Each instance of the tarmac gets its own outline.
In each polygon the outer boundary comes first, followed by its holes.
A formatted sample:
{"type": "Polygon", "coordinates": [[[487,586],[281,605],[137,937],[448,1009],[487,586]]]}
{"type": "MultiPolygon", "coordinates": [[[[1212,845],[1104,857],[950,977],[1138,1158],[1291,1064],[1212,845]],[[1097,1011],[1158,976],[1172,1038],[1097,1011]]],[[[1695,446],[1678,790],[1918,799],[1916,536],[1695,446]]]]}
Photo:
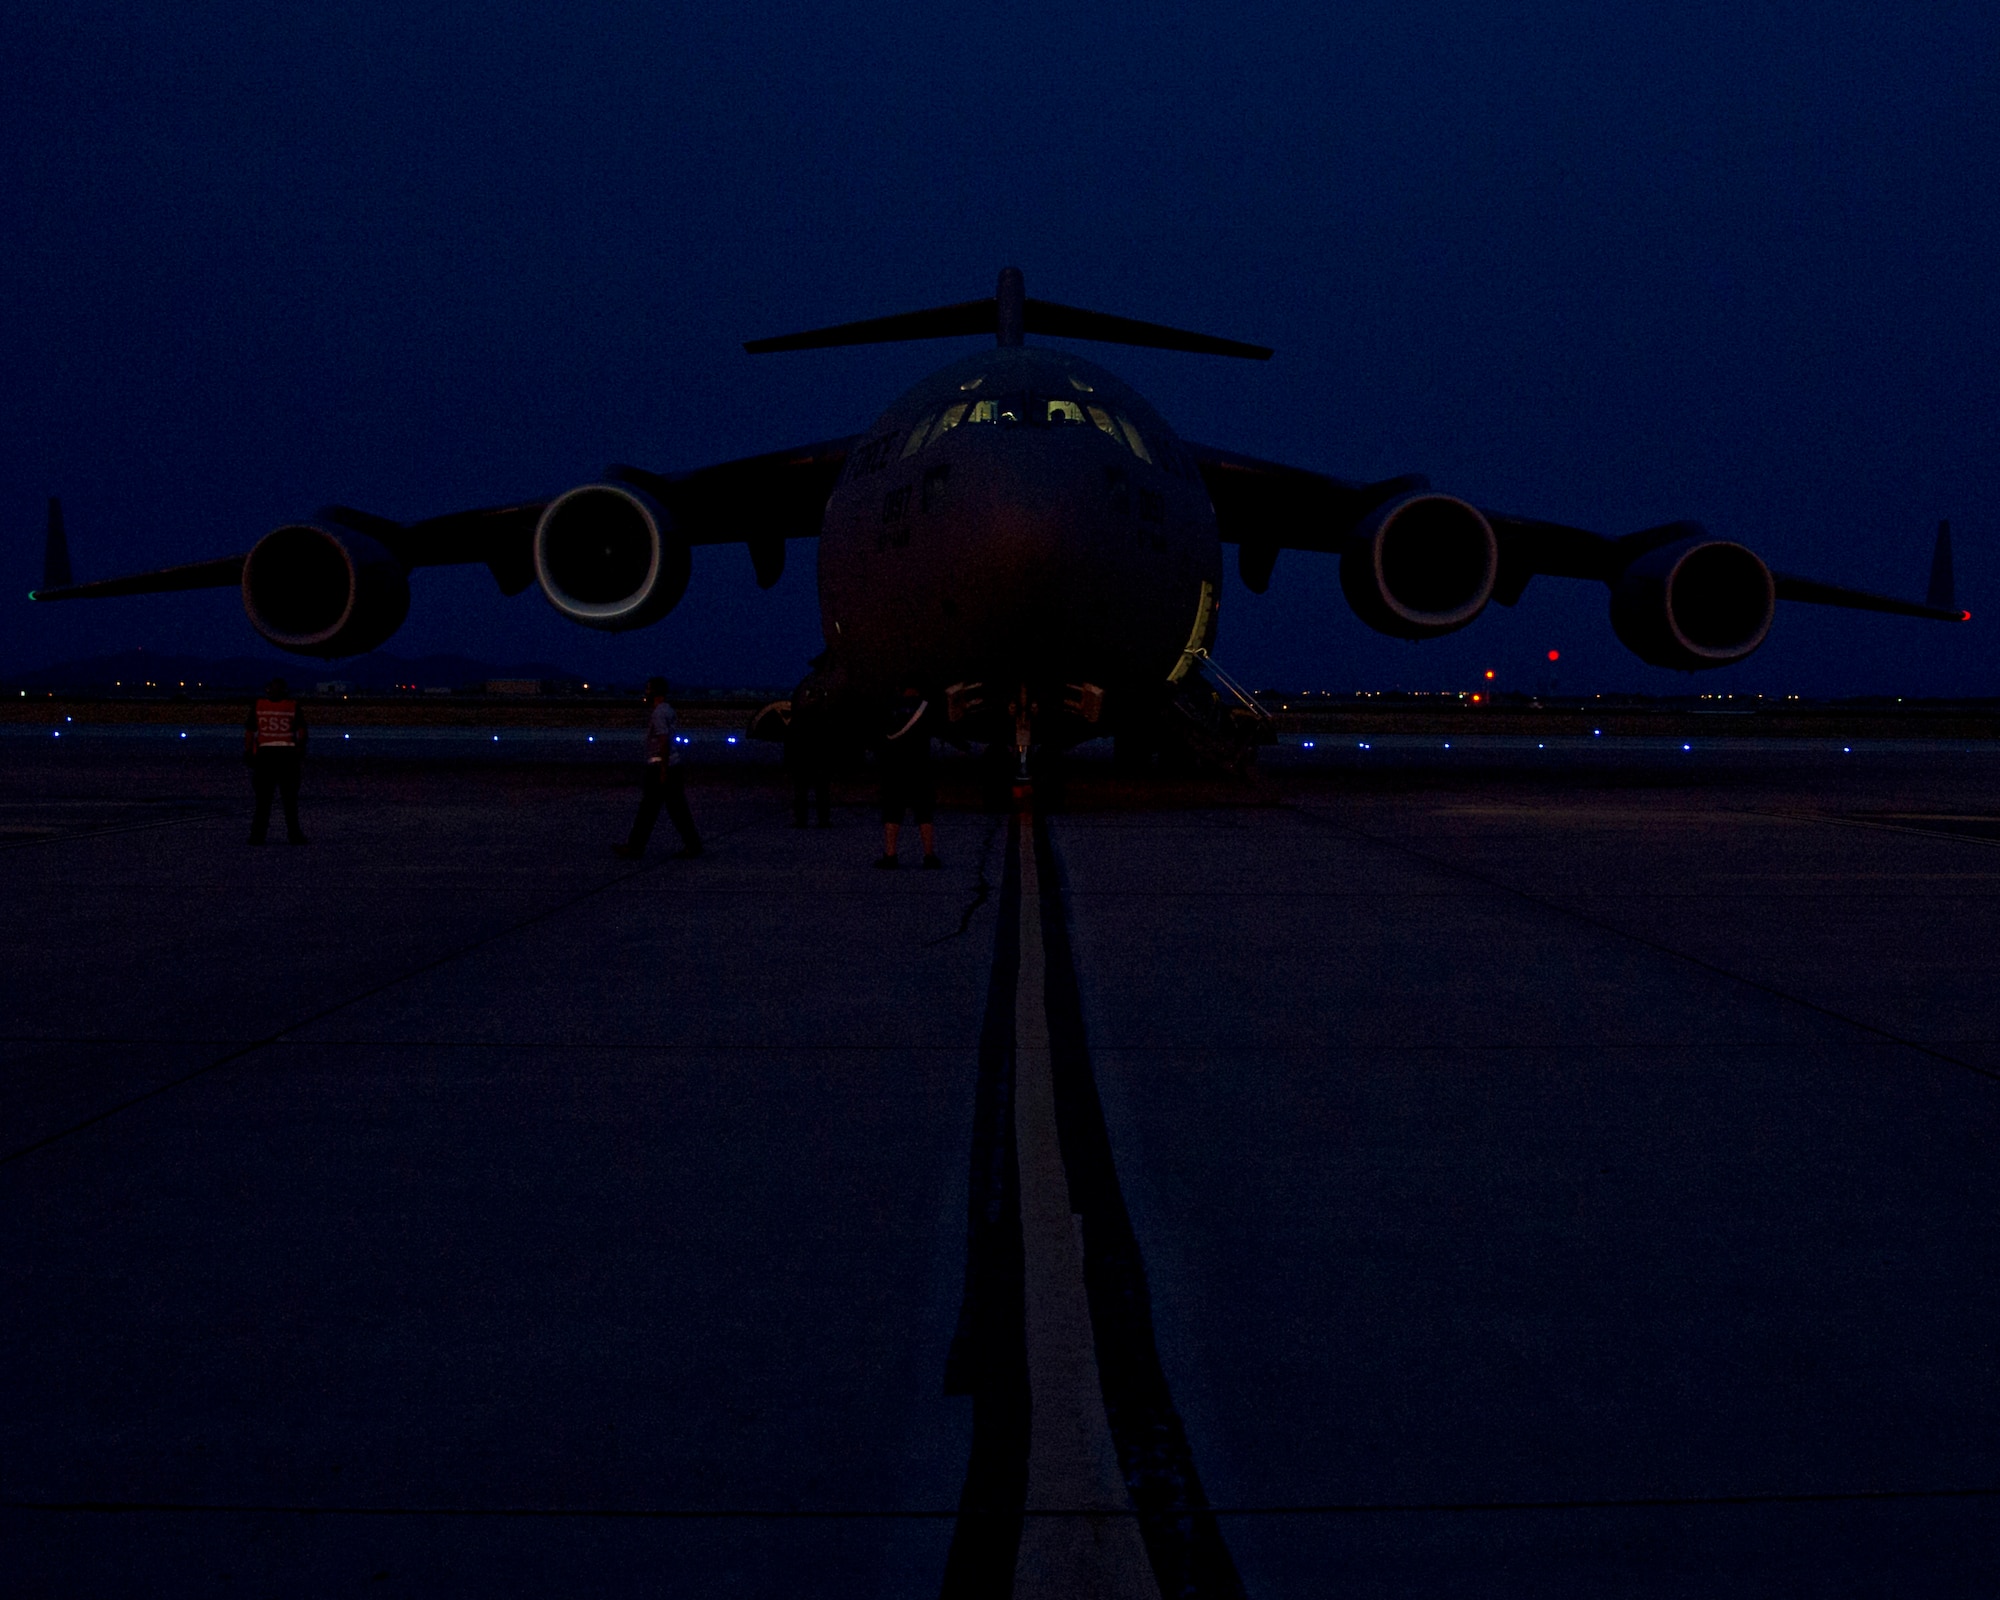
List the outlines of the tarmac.
{"type": "Polygon", "coordinates": [[[1254,785],[1118,779],[1084,759],[1054,815],[985,815],[948,782],[940,872],[873,872],[880,834],[859,785],[843,786],[833,828],[795,831],[768,752],[697,744],[688,787],[709,854],[614,861],[635,796],[607,752],[422,747],[316,755],[304,786],[310,848],[246,847],[248,784],[222,742],[20,734],[0,749],[0,1557],[10,1595],[143,1595],[1988,1595],[2000,1590],[2000,752],[1993,745],[1491,740],[1277,750],[1254,785]]]}

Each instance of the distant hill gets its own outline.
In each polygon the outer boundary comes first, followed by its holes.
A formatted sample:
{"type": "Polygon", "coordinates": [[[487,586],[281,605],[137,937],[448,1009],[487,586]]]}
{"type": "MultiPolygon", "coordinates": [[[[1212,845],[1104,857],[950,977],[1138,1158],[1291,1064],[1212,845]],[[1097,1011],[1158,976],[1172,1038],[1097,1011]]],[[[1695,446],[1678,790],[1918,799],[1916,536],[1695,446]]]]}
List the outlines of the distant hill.
{"type": "Polygon", "coordinates": [[[12,687],[77,692],[155,687],[242,690],[259,688],[273,676],[284,676],[293,688],[309,690],[318,682],[337,681],[356,689],[375,690],[406,686],[460,689],[483,687],[488,680],[503,679],[574,683],[579,675],[548,663],[494,664],[459,655],[434,655],[408,659],[379,651],[338,663],[272,656],[236,656],[219,659],[134,650],[59,663],[37,670],[8,674],[4,680],[12,687]]]}

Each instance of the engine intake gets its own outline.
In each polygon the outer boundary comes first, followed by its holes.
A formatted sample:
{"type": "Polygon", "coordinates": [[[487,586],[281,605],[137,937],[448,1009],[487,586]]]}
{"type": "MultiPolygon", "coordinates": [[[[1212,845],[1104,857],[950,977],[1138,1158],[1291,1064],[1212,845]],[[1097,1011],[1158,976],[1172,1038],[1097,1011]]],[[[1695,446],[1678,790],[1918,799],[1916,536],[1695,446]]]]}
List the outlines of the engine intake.
{"type": "Polygon", "coordinates": [[[1341,586],[1357,616],[1379,632],[1408,639],[1436,637],[1464,627],[1480,614],[1492,594],[1498,569],[1498,544],[1489,522],[1475,507],[1455,497],[1426,491],[1404,495],[1381,505],[1363,521],[1341,559],[1341,586]]]}
{"type": "Polygon", "coordinates": [[[245,560],[240,584],[246,613],[253,627],[270,643],[295,654],[333,658],[365,653],[386,642],[406,619],[409,606],[408,578],[401,563],[375,539],[348,529],[298,523],[281,526],[259,540],[245,560]]]}
{"type": "Polygon", "coordinates": [[[1694,534],[1644,554],[1631,563],[1612,588],[1611,621],[1620,640],[1649,664],[1691,671],[1729,665],[1745,659],[1760,646],[1769,632],[1775,609],[1775,585],[1766,564],[1744,545],[1694,534]]]}
{"type": "Polygon", "coordinates": [[[687,545],[674,537],[670,515],[644,492],[622,485],[594,484],[573,489],[549,504],[537,525],[533,547],[535,574],[550,603],[570,620],[609,631],[622,631],[651,625],[669,613],[684,595],[692,567],[687,545]]]}

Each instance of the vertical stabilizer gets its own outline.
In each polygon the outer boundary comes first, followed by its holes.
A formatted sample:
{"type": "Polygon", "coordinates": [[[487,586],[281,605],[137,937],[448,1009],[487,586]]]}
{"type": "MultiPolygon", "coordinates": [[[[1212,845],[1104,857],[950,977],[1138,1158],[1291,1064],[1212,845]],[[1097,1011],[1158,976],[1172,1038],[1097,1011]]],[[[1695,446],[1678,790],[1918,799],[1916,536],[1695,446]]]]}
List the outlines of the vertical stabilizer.
{"type": "Polygon", "coordinates": [[[1938,526],[1926,600],[1927,605],[1946,610],[1955,609],[1953,561],[1949,520],[1943,520],[1938,526]]]}
{"type": "Polygon", "coordinates": [[[68,587],[74,582],[66,540],[60,499],[52,496],[48,502],[43,581],[41,587],[46,590],[68,587]]]}
{"type": "Polygon", "coordinates": [[[1000,272],[996,292],[997,342],[1000,347],[1018,347],[1023,346],[1026,320],[1026,300],[1023,272],[1017,267],[1006,267],[1000,272]]]}

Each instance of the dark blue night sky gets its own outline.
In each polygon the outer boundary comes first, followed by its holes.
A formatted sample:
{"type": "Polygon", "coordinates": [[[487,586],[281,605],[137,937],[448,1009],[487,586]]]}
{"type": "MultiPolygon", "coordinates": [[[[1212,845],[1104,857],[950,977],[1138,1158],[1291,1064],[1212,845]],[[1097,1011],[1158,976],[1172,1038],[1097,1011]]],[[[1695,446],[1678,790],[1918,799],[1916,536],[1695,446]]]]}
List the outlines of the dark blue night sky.
{"type": "MultiPolygon", "coordinates": [[[[336,499],[401,518],[561,491],[619,458],[669,470],[857,430],[909,381],[974,347],[964,341],[748,358],[742,339],[984,295],[1011,262],[1038,296],[1275,345],[1268,365],[1091,346],[1191,438],[1355,477],[1419,471],[1483,504],[1619,532],[1690,516],[1798,572],[1921,596],[1935,520],[1953,518],[1966,628],[1785,607],[1763,652],[1698,686],[1814,693],[1995,693],[2000,390],[1993,265],[2000,248],[2000,19],[1990,7],[1953,3],[1258,7],[239,6],[20,2],[1,25],[0,520],[16,571],[0,669],[137,646],[223,656],[261,648],[231,593],[37,609],[18,596],[38,578],[44,497],[63,495],[79,578],[242,550],[275,523],[336,499]]],[[[1288,554],[1264,598],[1230,581],[1219,658],[1254,683],[1458,688],[1488,665],[1519,684],[1560,647],[1564,687],[1677,692],[1691,681],[1635,662],[1612,637],[1601,587],[1545,579],[1456,638],[1418,647],[1371,636],[1345,609],[1330,559],[1288,554]]],[[[688,599],[657,628],[612,639],[565,625],[534,593],[504,601],[482,569],[417,574],[411,620],[389,649],[554,661],[591,674],[782,684],[818,646],[811,547],[798,544],[778,590],[758,592],[742,549],[699,551],[688,599]]]]}

